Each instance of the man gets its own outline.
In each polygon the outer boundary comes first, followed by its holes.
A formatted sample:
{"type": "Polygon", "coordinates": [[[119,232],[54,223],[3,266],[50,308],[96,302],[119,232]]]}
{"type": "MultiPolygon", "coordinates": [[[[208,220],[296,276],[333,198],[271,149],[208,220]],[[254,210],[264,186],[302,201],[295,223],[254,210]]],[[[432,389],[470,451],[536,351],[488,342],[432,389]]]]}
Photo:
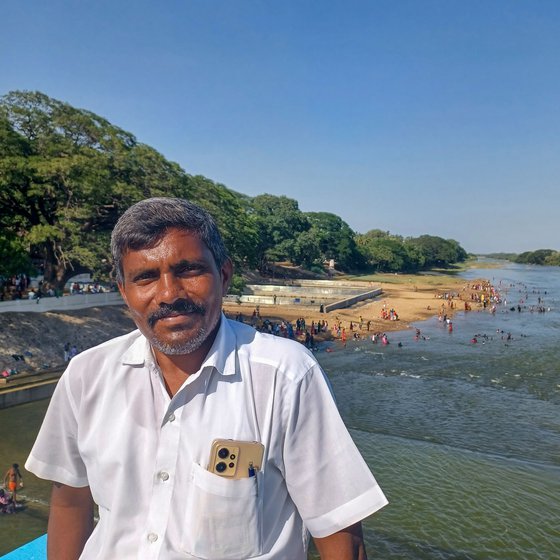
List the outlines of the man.
{"type": "Polygon", "coordinates": [[[17,503],[17,492],[18,486],[23,488],[23,478],[20,472],[19,468],[19,464],[15,463],[8,469],[5,475],[4,480],[4,485],[11,493],[11,499],[15,507],[17,503]]]}
{"type": "Polygon", "coordinates": [[[256,332],[252,327],[226,319],[220,308],[232,276],[232,266],[214,221],[204,210],[182,199],[154,198],[137,203],[125,212],[113,230],[111,247],[119,289],[139,330],[83,352],[74,358],[60,380],[25,468],[54,482],[48,531],[49,559],[174,559],[241,560],[248,558],[284,560],[305,560],[308,530],[313,536],[323,560],[366,559],[359,521],[385,505],[386,500],[342,423],[324,375],[311,353],[296,342],[256,332]],[[262,443],[265,449],[261,468],[240,479],[229,479],[207,470],[213,440],[220,438],[262,443]],[[99,522],[93,529],[93,503],[99,506],[99,522]]]}

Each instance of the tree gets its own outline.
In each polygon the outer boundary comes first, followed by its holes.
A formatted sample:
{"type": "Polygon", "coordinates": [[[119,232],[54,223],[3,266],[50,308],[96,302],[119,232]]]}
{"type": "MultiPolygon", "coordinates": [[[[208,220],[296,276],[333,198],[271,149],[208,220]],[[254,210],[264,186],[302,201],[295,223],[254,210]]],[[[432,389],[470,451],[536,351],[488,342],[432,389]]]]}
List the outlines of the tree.
{"type": "Polygon", "coordinates": [[[75,108],[37,92],[11,92],[0,99],[0,155],[0,224],[4,232],[19,239],[28,248],[30,256],[43,269],[45,282],[61,289],[69,277],[81,272],[107,272],[109,236],[117,217],[131,204],[148,196],[163,195],[175,191],[185,178],[179,166],[167,161],[153,149],[138,143],[133,136],[91,112],[75,108]]]}
{"type": "Polygon", "coordinates": [[[545,260],[545,265],[552,266],[560,266],[560,252],[554,251],[553,252],[553,253],[546,257],[545,260]]]}
{"type": "Polygon", "coordinates": [[[34,270],[27,251],[20,238],[14,236],[8,232],[2,232],[0,235],[0,277],[8,277],[20,273],[32,274],[34,270]]]}
{"type": "Polygon", "coordinates": [[[429,268],[434,267],[444,267],[454,263],[464,261],[468,256],[465,250],[461,247],[457,241],[453,240],[446,240],[440,237],[428,235],[423,235],[417,238],[409,238],[406,242],[416,249],[425,258],[425,267],[429,268]]]}
{"type": "Polygon", "coordinates": [[[202,206],[211,213],[219,227],[226,246],[237,268],[253,267],[257,265],[258,259],[259,232],[256,217],[249,212],[250,204],[250,198],[240,194],[203,176],[188,176],[188,187],[185,194],[202,206]]]}
{"type": "Polygon", "coordinates": [[[355,240],[355,233],[345,221],[335,214],[324,212],[309,212],[304,214],[311,226],[310,231],[317,242],[320,253],[320,260],[323,261],[334,259],[341,270],[348,270],[357,269],[363,266],[363,260],[357,248],[355,240]]]}
{"type": "Polygon", "coordinates": [[[323,256],[320,248],[318,239],[312,227],[311,229],[300,233],[295,240],[293,246],[293,250],[291,255],[291,259],[295,264],[300,265],[307,269],[316,268],[322,269],[323,256]]]}
{"type": "Polygon", "coordinates": [[[377,269],[413,271],[424,266],[440,266],[465,259],[467,254],[456,241],[427,236],[408,240],[379,230],[372,230],[364,235],[356,235],[340,217],[326,212],[301,213],[297,201],[286,197],[265,194],[250,198],[201,176],[192,176],[152,148],[137,141],[135,137],[92,112],[76,108],[38,92],[14,91],[0,98],[0,260],[0,275],[29,271],[33,265],[44,273],[45,282],[60,290],[69,278],[81,272],[88,272],[100,279],[109,278],[111,271],[109,252],[110,234],[119,216],[133,203],[152,196],[179,196],[200,204],[215,217],[233,261],[240,268],[257,266],[264,271],[269,260],[291,259],[294,264],[315,267],[332,258],[343,270],[356,270],[368,265],[377,269]]]}
{"type": "Polygon", "coordinates": [[[368,265],[378,271],[393,272],[398,272],[406,269],[408,254],[401,239],[388,235],[383,237],[362,237],[360,241],[360,245],[366,257],[368,265]]]}
{"type": "Polygon", "coordinates": [[[549,264],[552,260],[554,263],[554,257],[555,251],[551,249],[541,249],[534,251],[528,251],[520,254],[515,260],[516,263],[525,264],[529,264],[544,265],[549,264]]]}
{"type": "Polygon", "coordinates": [[[309,222],[299,209],[297,201],[284,196],[276,196],[268,194],[264,194],[254,197],[250,202],[250,212],[254,218],[258,233],[257,255],[260,270],[266,269],[268,260],[279,260],[283,257],[288,257],[293,250],[292,244],[299,234],[310,229],[309,222]]]}

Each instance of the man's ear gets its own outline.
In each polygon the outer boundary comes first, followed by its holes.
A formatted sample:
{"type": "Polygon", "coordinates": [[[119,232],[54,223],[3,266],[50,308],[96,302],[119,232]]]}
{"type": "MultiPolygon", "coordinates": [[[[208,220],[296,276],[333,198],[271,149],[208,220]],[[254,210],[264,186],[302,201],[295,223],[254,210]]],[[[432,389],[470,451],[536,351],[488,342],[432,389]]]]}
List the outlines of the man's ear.
{"type": "Polygon", "coordinates": [[[232,280],[233,274],[233,265],[232,260],[228,258],[223,264],[221,269],[222,283],[222,287],[223,295],[226,295],[232,280]]]}

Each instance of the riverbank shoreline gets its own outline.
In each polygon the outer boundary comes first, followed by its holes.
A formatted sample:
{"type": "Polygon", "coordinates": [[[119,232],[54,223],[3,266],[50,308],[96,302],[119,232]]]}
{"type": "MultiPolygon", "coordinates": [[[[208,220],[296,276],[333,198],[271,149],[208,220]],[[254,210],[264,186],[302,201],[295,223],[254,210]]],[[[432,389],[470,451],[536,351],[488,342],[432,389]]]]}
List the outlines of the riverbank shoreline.
{"type": "MultiPolygon", "coordinates": [[[[297,319],[304,319],[307,331],[314,325],[326,323],[326,327],[314,334],[315,341],[337,340],[340,336],[338,326],[346,331],[346,336],[351,336],[351,331],[365,336],[367,332],[380,333],[413,328],[416,323],[440,314],[451,317],[455,311],[464,309],[464,302],[471,301],[471,287],[465,281],[450,275],[404,275],[380,274],[370,278],[383,292],[377,297],[360,302],[350,307],[336,310],[329,313],[322,313],[319,305],[281,304],[258,305],[224,301],[223,310],[227,317],[240,319],[261,329],[266,320],[273,324],[290,323],[295,327],[297,319]]],[[[114,337],[129,333],[135,326],[125,305],[98,307],[69,311],[51,311],[43,313],[24,313],[10,312],[1,314],[2,328],[0,332],[0,371],[14,368],[20,373],[40,371],[49,368],[64,366],[64,345],[75,346],[78,353],[114,337]]]]}

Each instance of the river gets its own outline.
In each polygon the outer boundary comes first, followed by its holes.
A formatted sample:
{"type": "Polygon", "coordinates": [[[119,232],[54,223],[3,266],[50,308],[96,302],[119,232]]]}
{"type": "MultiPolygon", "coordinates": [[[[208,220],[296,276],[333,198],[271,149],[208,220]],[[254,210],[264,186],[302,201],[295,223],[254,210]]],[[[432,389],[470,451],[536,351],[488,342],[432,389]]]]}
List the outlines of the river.
{"type": "MultiPolygon", "coordinates": [[[[391,502],[389,506],[365,521],[365,536],[371,557],[389,560],[548,560],[560,556],[560,373],[558,343],[560,331],[560,269],[508,264],[499,269],[469,270],[461,275],[465,280],[484,277],[497,286],[508,303],[499,305],[496,313],[472,311],[456,313],[451,334],[437,318],[416,325],[422,332],[417,341],[412,330],[390,333],[390,345],[373,344],[370,340],[350,341],[345,349],[335,345],[333,352],[320,351],[317,355],[331,381],[341,412],[354,438],[391,502]],[[545,312],[530,311],[540,305],[549,310],[545,312]]],[[[24,473],[26,485],[22,493],[29,507],[22,513],[1,518],[0,554],[45,532],[49,485],[24,473]]],[[[0,411],[3,433],[0,461],[7,466],[14,461],[23,464],[46,408],[45,401],[0,411]]]]}

